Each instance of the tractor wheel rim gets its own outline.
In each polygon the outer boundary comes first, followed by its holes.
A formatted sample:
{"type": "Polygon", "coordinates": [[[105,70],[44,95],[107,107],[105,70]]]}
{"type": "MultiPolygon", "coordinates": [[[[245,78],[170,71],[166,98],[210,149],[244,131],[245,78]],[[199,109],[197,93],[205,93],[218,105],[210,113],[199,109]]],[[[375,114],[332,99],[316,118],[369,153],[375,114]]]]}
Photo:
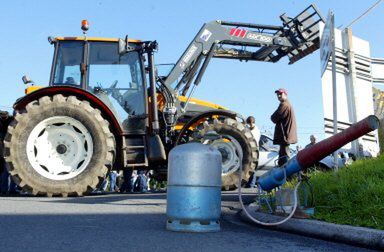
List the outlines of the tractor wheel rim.
{"type": "Polygon", "coordinates": [[[35,126],[28,138],[26,148],[28,160],[35,171],[46,178],[54,180],[64,180],[73,178],[77,176],[86,169],[89,164],[93,154],[94,145],[91,134],[83,124],[74,118],[66,116],[56,116],[45,119],[35,126]]]}
{"type": "Polygon", "coordinates": [[[240,167],[243,154],[241,147],[237,140],[230,136],[224,135],[222,139],[219,139],[214,141],[209,145],[213,146],[219,150],[219,151],[222,155],[222,175],[227,175],[239,170],[240,167]]]}

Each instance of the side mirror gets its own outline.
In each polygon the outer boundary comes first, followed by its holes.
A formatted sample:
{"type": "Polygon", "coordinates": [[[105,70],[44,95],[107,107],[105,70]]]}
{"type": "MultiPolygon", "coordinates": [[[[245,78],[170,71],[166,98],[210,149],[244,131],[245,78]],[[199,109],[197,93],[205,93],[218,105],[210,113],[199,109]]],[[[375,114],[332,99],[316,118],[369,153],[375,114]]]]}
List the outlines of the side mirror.
{"type": "Polygon", "coordinates": [[[119,55],[123,55],[123,54],[127,53],[126,47],[127,45],[126,41],[125,41],[121,39],[119,39],[118,44],[118,48],[119,52],[118,50],[119,55]]]}
{"type": "Polygon", "coordinates": [[[129,45],[128,37],[127,35],[123,41],[123,39],[119,39],[118,44],[118,50],[119,55],[122,55],[127,53],[131,51],[133,51],[138,49],[137,46],[130,44],[129,45]]]}
{"type": "Polygon", "coordinates": [[[34,82],[26,75],[25,74],[22,78],[23,83],[25,84],[29,84],[30,83],[34,84],[34,82]]]}

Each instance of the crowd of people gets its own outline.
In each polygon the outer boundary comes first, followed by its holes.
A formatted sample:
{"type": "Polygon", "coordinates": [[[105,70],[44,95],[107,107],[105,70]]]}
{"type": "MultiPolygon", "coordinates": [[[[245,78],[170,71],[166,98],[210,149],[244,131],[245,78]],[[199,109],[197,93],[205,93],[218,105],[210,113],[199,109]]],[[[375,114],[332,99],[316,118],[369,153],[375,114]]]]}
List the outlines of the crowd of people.
{"type": "Polygon", "coordinates": [[[151,169],[147,171],[141,170],[133,170],[127,169],[119,172],[112,170],[108,176],[103,182],[100,187],[95,191],[100,192],[110,192],[133,193],[143,193],[156,190],[155,185],[151,169]],[[150,183],[152,179],[152,183],[150,183]]]}

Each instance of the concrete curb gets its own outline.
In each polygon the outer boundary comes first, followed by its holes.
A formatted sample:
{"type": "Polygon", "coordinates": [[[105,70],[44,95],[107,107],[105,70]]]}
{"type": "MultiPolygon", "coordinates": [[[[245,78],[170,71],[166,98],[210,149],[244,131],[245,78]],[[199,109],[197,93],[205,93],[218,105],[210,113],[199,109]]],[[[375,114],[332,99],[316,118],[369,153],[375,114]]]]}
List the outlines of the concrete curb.
{"type": "MultiPolygon", "coordinates": [[[[290,218],[290,220],[278,226],[270,227],[263,227],[286,232],[294,233],[326,240],[361,246],[374,249],[384,250],[384,231],[374,229],[329,223],[315,220],[290,218]]],[[[249,210],[247,206],[247,209],[251,216],[257,219],[262,219],[270,215],[249,210]]],[[[257,226],[260,226],[248,218],[242,210],[240,210],[239,215],[242,220],[257,226]]]]}

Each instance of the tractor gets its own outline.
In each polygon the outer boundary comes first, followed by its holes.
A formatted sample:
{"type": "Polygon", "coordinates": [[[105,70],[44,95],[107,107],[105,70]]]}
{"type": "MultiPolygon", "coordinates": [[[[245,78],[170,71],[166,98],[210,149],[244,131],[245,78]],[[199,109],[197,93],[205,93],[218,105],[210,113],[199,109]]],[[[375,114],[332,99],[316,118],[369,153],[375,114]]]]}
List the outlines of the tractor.
{"type": "Polygon", "coordinates": [[[277,26],[221,21],[214,21],[204,24],[167,76],[160,76],[157,72],[154,55],[158,48],[157,41],[144,41],[127,38],[117,39],[87,37],[89,25],[85,19],[82,23],[83,37],[49,37],[49,41],[55,48],[48,87],[36,86],[27,76],[22,77],[25,84],[31,84],[26,89],[26,95],[18,99],[14,105],[15,116],[9,127],[4,143],[5,147],[4,155],[8,169],[14,181],[25,191],[35,195],[58,196],[80,196],[92,192],[105,178],[111,170],[136,169],[153,169],[157,178],[164,178],[167,171],[167,155],[174,146],[193,141],[211,145],[218,149],[222,155],[222,185],[224,189],[235,189],[238,183],[238,172],[241,165],[245,182],[257,167],[258,155],[258,145],[246,125],[242,116],[219,105],[193,98],[193,94],[212,58],[236,59],[243,61],[255,61],[276,62],[286,56],[291,64],[319,48],[319,23],[324,20],[312,4],[293,19],[284,14],[280,16],[283,26],[277,26]]]}

